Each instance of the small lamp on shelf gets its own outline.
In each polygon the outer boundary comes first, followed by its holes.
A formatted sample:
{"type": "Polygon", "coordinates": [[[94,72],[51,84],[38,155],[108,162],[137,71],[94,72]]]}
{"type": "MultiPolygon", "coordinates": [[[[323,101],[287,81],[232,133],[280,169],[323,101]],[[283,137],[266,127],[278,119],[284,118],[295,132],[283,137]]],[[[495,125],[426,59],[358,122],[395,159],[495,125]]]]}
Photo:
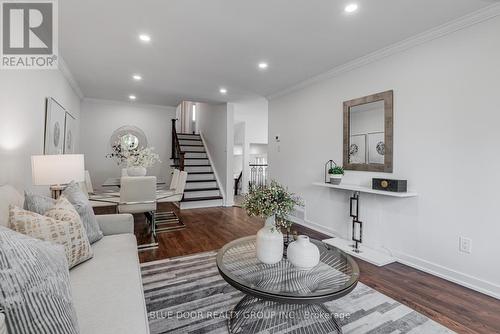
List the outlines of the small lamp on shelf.
{"type": "Polygon", "coordinates": [[[31,157],[32,167],[32,181],[34,185],[41,185],[50,186],[51,194],[54,199],[58,198],[64,189],[66,184],[70,183],[71,181],[82,182],[85,180],[84,164],[84,155],[80,154],[67,154],[63,155],[36,155],[31,157]]]}

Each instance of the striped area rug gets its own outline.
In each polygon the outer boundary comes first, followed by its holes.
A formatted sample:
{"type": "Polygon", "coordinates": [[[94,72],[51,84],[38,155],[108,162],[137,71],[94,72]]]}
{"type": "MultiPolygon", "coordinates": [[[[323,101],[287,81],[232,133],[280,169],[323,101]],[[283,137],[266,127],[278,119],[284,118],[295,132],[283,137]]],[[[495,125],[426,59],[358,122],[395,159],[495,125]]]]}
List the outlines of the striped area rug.
{"type": "MultiPolygon", "coordinates": [[[[208,252],[141,264],[142,276],[150,327],[152,334],[166,333],[193,334],[227,334],[227,315],[244,295],[227,284],[219,274],[216,265],[216,252],[208,252]]],[[[437,334],[453,332],[419,313],[376,291],[360,282],[352,293],[342,298],[325,304],[330,312],[341,315],[339,319],[345,334],[386,333],[437,334]]],[[[260,333],[288,333],[285,331],[265,329],[260,333]]],[[[299,329],[294,329],[294,333],[306,333],[299,329]]]]}

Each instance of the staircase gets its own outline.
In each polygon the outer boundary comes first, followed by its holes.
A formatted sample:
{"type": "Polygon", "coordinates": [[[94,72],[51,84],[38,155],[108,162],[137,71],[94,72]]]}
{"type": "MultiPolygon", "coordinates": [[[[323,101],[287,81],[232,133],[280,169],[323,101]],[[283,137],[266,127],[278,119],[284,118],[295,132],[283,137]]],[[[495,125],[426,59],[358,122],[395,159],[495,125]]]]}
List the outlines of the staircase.
{"type": "MultiPolygon", "coordinates": [[[[176,135],[180,150],[184,154],[183,167],[184,171],[188,172],[188,177],[184,196],[180,204],[181,209],[201,208],[223,206],[223,199],[214,174],[212,165],[211,165],[205,150],[205,147],[199,134],[187,134],[177,133],[176,135]]],[[[177,159],[172,166],[176,168],[181,168],[180,163],[177,159]]]]}

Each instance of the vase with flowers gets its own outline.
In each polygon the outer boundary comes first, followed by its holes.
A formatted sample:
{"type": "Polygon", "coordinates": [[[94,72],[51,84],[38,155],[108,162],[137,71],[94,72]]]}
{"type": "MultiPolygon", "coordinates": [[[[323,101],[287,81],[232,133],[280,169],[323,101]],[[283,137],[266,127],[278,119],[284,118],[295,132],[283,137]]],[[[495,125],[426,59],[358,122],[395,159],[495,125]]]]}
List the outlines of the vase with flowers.
{"type": "Polygon", "coordinates": [[[157,163],[161,163],[161,161],[158,154],[154,152],[154,147],[129,148],[123,145],[119,141],[112,146],[112,153],[108,154],[106,157],[114,160],[120,166],[125,166],[127,169],[127,176],[145,176],[147,173],[147,168],[154,166],[157,163]]]}
{"type": "Polygon", "coordinates": [[[245,197],[243,205],[248,215],[261,217],[265,219],[265,226],[258,231],[256,241],[256,254],[259,261],[266,264],[274,264],[280,262],[283,256],[284,250],[284,244],[283,235],[281,229],[290,227],[290,222],[287,218],[296,205],[302,205],[302,200],[286,188],[273,180],[270,185],[254,188],[245,197]]]}

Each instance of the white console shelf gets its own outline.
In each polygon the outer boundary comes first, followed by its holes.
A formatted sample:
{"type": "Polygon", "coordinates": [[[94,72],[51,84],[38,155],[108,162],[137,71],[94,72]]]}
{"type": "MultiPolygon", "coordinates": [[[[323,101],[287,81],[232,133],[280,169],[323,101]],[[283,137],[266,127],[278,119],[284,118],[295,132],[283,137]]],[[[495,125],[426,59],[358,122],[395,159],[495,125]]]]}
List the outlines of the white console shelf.
{"type": "MultiPolygon", "coordinates": [[[[328,244],[338,248],[346,253],[364,260],[377,266],[383,266],[396,261],[396,259],[390,255],[367,247],[362,244],[360,240],[357,244],[359,248],[359,252],[356,252],[353,248],[353,241],[351,241],[339,238],[330,238],[322,241],[328,244]]],[[[416,197],[419,195],[413,192],[394,192],[377,190],[367,187],[356,185],[343,184],[335,185],[323,182],[315,182],[313,185],[332,189],[350,191],[354,193],[351,198],[351,211],[352,209],[352,202],[354,199],[359,206],[359,193],[365,193],[400,198],[407,198],[416,197]]],[[[354,217],[351,212],[351,217],[353,217],[353,225],[356,223],[360,224],[360,232],[362,229],[362,222],[358,220],[357,213],[354,217]]],[[[359,212],[357,208],[355,212],[359,212]]]]}
{"type": "Polygon", "coordinates": [[[394,192],[377,190],[367,187],[356,185],[345,184],[341,183],[340,185],[335,185],[323,182],[316,182],[312,185],[318,186],[335,189],[351,191],[356,192],[374,194],[393,197],[404,198],[417,197],[419,194],[412,192],[394,192]]]}

